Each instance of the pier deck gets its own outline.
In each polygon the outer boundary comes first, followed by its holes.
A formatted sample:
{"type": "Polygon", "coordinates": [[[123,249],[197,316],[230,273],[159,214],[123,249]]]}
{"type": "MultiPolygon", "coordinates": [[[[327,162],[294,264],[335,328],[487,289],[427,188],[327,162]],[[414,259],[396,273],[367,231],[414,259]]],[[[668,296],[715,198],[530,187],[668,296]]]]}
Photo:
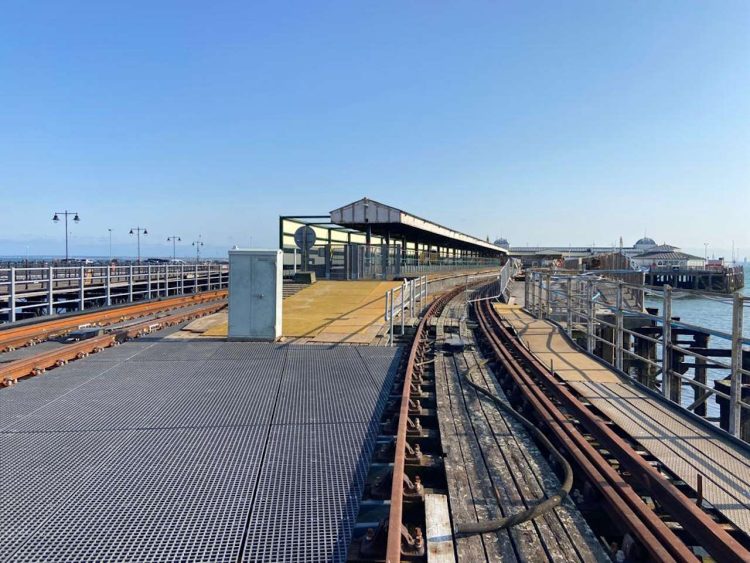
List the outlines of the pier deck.
{"type": "MultiPolygon", "coordinates": [[[[330,343],[370,344],[382,330],[384,325],[383,319],[385,302],[385,293],[391,288],[401,286],[400,282],[360,281],[318,281],[285,298],[283,304],[283,321],[282,334],[287,339],[303,342],[330,343]]],[[[224,318],[204,332],[205,336],[214,337],[227,337],[227,322],[224,318]]]]}
{"type": "Polygon", "coordinates": [[[636,441],[655,458],[694,490],[698,490],[698,475],[703,476],[703,498],[741,530],[750,535],[750,448],[742,445],[711,425],[689,415],[677,405],[644,390],[633,382],[611,370],[579,350],[566,338],[558,327],[546,321],[536,319],[516,305],[496,304],[495,308],[513,327],[518,335],[545,365],[552,366],[556,375],[636,441]]]}
{"type": "Polygon", "coordinates": [[[22,380],[0,393],[0,494],[0,561],[163,560],[244,561],[343,560],[349,543],[380,418],[399,364],[399,348],[344,346],[300,346],[209,341],[180,341],[146,337],[55,369],[42,376],[22,380]]]}
{"type": "MultiPolygon", "coordinates": [[[[491,372],[480,364],[482,357],[476,350],[468,348],[450,355],[437,354],[435,364],[436,388],[441,439],[444,452],[451,511],[454,522],[474,522],[503,517],[523,511],[560,487],[559,480],[523,427],[462,381],[462,375],[471,370],[473,380],[505,399],[504,393],[491,372]]],[[[494,533],[455,538],[455,546],[459,561],[602,561],[607,559],[598,541],[572,502],[568,497],[559,508],[537,519],[494,533]]],[[[462,295],[446,308],[435,324],[438,349],[449,333],[459,333],[466,344],[475,344],[471,333],[462,318],[465,310],[464,299],[462,295]]]]}

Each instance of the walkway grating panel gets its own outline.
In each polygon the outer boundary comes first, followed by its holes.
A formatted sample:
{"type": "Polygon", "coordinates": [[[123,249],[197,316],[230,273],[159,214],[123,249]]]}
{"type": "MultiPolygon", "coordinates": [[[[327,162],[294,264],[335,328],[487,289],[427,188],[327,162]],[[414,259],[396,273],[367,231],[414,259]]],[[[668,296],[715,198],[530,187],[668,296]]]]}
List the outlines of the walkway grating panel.
{"type": "Polygon", "coordinates": [[[53,370],[41,377],[24,379],[0,392],[0,515],[0,561],[229,561],[246,560],[325,561],[343,559],[349,542],[380,417],[400,360],[400,348],[374,349],[349,346],[297,346],[230,342],[182,343],[156,341],[127,344],[53,370]]]}
{"type": "Polygon", "coordinates": [[[249,525],[247,541],[243,561],[273,561],[296,562],[319,561],[344,561],[357,513],[376,433],[375,427],[364,424],[347,424],[321,425],[274,425],[269,438],[268,455],[259,479],[257,495],[249,525]]]}
{"type": "Polygon", "coordinates": [[[190,560],[197,561],[228,561],[236,558],[241,542],[266,432],[264,427],[250,426],[235,428],[144,430],[131,432],[115,454],[104,458],[61,508],[48,519],[13,557],[17,561],[99,561],[103,560],[162,561],[190,560]]]}

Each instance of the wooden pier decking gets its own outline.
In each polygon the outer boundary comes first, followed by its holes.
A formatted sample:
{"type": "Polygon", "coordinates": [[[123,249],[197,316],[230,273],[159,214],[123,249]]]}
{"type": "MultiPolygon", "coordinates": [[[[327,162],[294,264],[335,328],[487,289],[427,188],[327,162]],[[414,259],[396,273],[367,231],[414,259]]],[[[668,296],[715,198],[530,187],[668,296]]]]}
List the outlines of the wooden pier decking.
{"type": "Polygon", "coordinates": [[[743,532],[750,534],[750,446],[744,446],[718,429],[690,415],[679,406],[648,392],[626,377],[618,374],[576,348],[564,335],[561,329],[552,323],[534,318],[517,305],[496,304],[495,308],[512,327],[534,355],[546,365],[552,367],[557,376],[614,423],[628,434],[655,458],[694,490],[698,490],[698,478],[702,476],[703,498],[743,532]]]}
{"type": "MultiPolygon", "coordinates": [[[[492,373],[481,365],[482,355],[472,347],[450,355],[437,352],[435,363],[437,407],[452,518],[456,522],[474,522],[503,517],[520,512],[560,488],[559,480],[527,433],[516,421],[505,416],[490,401],[462,382],[461,375],[472,369],[472,379],[505,400],[503,391],[492,373]]],[[[572,502],[568,497],[559,508],[539,518],[499,532],[454,538],[459,561],[602,561],[607,559],[600,544],[572,502]]],[[[467,344],[474,344],[473,337],[462,318],[465,306],[461,297],[450,304],[436,322],[436,346],[438,351],[448,334],[459,333],[467,344]]]]}

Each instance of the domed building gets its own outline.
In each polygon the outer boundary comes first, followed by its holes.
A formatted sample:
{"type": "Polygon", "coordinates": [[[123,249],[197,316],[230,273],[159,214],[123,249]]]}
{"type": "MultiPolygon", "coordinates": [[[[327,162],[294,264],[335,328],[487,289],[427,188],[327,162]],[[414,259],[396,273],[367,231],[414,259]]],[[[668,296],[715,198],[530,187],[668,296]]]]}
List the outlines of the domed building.
{"type": "Polygon", "coordinates": [[[633,248],[639,251],[644,252],[649,250],[657,246],[657,243],[652,239],[648,237],[643,237],[635,243],[633,248]]]}
{"type": "Polygon", "coordinates": [[[507,250],[510,249],[510,245],[508,240],[502,237],[495,240],[494,243],[496,245],[507,250]]]}

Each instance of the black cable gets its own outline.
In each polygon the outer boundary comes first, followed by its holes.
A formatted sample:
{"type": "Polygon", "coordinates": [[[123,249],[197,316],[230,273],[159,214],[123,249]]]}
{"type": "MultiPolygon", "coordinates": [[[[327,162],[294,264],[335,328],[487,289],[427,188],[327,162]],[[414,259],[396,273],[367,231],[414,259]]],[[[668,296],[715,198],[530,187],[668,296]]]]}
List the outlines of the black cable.
{"type": "Polygon", "coordinates": [[[521,512],[502,518],[481,522],[455,523],[455,535],[467,535],[493,532],[520,524],[550,512],[561,503],[570,492],[573,484],[573,474],[571,466],[562,454],[557,450],[543,433],[530,421],[489,391],[472,381],[468,375],[477,368],[471,368],[465,373],[461,374],[462,378],[474,389],[488,398],[498,407],[521,423],[536,439],[540,441],[562,467],[564,472],[564,479],[561,488],[547,499],[521,512]]]}

